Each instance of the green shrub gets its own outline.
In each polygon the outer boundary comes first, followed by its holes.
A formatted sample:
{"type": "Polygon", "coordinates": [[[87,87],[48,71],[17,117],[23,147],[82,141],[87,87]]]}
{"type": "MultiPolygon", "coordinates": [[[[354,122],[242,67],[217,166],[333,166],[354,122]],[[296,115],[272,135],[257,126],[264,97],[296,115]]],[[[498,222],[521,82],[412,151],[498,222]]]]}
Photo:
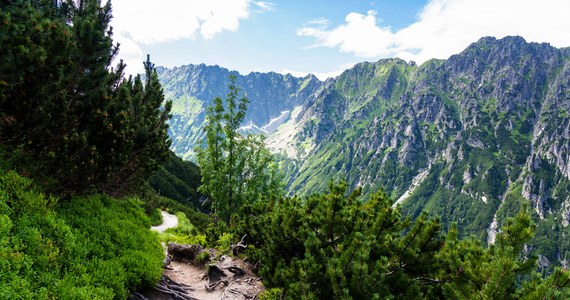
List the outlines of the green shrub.
{"type": "Polygon", "coordinates": [[[234,239],[234,235],[229,233],[222,233],[218,239],[217,244],[217,248],[222,251],[229,251],[232,243],[235,242],[234,239]]]}
{"type": "Polygon", "coordinates": [[[0,171],[0,299],[124,299],[134,290],[157,281],[161,277],[163,252],[156,234],[149,230],[150,223],[141,206],[141,201],[134,199],[119,200],[99,195],[72,199],[65,203],[57,204],[57,198],[46,196],[36,190],[32,181],[12,172],[0,171]]]}
{"type": "MultiPolygon", "coordinates": [[[[88,245],[85,254],[87,258],[113,261],[114,264],[119,264],[119,269],[114,272],[125,272],[125,278],[116,278],[116,282],[123,282],[127,290],[137,289],[143,285],[155,282],[160,278],[162,267],[162,259],[164,255],[156,234],[149,230],[150,222],[141,207],[141,202],[136,199],[129,199],[117,200],[101,195],[91,197],[67,203],[61,207],[59,211],[66,220],[72,227],[78,238],[78,244],[88,245]]],[[[124,292],[119,288],[114,288],[116,297],[123,298],[124,292]]]]}
{"type": "Polygon", "coordinates": [[[262,293],[258,295],[259,299],[260,300],[280,300],[283,291],[279,288],[272,288],[268,290],[267,290],[262,293]]]}
{"type": "Polygon", "coordinates": [[[175,242],[179,244],[196,244],[204,246],[206,245],[206,236],[200,234],[196,227],[190,222],[184,213],[180,212],[175,212],[178,219],[178,226],[174,228],[169,228],[163,233],[159,235],[161,241],[165,243],[171,242],[175,242]]]}
{"type": "Polygon", "coordinates": [[[157,226],[163,223],[163,219],[162,217],[161,210],[157,208],[153,210],[148,214],[152,226],[157,226]]]}
{"type": "Polygon", "coordinates": [[[237,230],[248,234],[248,243],[255,247],[248,247],[249,259],[260,261],[260,273],[269,287],[282,287],[285,299],[432,299],[469,299],[473,298],[490,299],[521,299],[556,298],[567,299],[570,294],[570,272],[559,268],[550,276],[543,279],[531,273],[536,267],[536,257],[524,250],[533,233],[535,226],[528,210],[524,208],[513,218],[507,219],[498,234],[495,245],[487,247],[474,238],[459,240],[457,227],[452,227],[447,235],[441,234],[438,219],[429,219],[425,213],[419,215],[414,222],[401,218],[398,209],[392,207],[392,201],[382,192],[373,195],[366,203],[362,202],[358,189],[347,195],[347,185],[343,182],[337,184],[331,183],[329,194],[313,195],[305,199],[293,198],[282,199],[276,203],[258,203],[244,208],[251,217],[241,221],[237,230]]]}
{"type": "Polygon", "coordinates": [[[202,251],[197,256],[196,255],[195,262],[200,265],[204,265],[209,262],[210,258],[210,254],[206,251],[202,251]]]}
{"type": "Polygon", "coordinates": [[[343,183],[336,184],[330,183],[330,193],[322,195],[314,195],[305,199],[295,198],[283,199],[274,205],[251,207],[249,214],[256,216],[245,220],[240,226],[248,235],[255,249],[249,251],[252,258],[260,260],[260,274],[271,287],[283,287],[286,299],[367,299],[397,297],[408,298],[416,296],[420,285],[414,278],[428,274],[433,266],[433,256],[441,246],[438,222],[421,216],[412,227],[407,220],[402,221],[399,212],[391,207],[392,201],[382,192],[373,195],[368,202],[362,203],[359,189],[347,195],[347,185],[343,183]],[[394,276],[382,276],[392,272],[394,276]]]}

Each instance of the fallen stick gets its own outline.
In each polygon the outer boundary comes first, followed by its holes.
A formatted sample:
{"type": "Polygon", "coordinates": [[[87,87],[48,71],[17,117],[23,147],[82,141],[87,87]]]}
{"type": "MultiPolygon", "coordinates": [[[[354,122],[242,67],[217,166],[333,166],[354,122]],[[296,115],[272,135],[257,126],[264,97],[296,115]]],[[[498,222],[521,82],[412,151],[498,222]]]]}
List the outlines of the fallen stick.
{"type": "Polygon", "coordinates": [[[226,288],[222,294],[220,299],[223,299],[225,295],[228,290],[232,285],[233,284],[229,284],[226,288]]]}

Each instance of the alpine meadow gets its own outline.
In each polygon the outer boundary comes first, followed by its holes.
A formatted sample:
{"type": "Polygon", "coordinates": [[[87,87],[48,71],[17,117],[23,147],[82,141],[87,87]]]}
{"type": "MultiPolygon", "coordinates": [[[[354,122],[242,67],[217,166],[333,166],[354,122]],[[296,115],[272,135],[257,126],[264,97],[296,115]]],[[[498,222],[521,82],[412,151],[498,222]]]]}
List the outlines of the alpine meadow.
{"type": "MultiPolygon", "coordinates": [[[[383,41],[372,35],[357,51],[338,41],[358,21],[364,33],[366,23],[400,38],[399,30],[410,32],[437,7],[460,3],[455,0],[417,0],[424,7],[415,24],[382,27],[375,22],[377,3],[320,5],[319,14],[372,7],[366,15],[351,12],[335,30],[330,20],[299,12],[284,23],[278,14],[298,2],[227,0],[160,3],[89,0],[16,0],[0,2],[0,299],[570,299],[570,49],[512,34],[496,37],[481,35],[463,50],[446,58],[416,62],[382,54],[370,62],[359,62],[330,77],[283,71],[239,71],[204,63],[217,55],[238,62],[285,60],[281,52],[322,51],[322,60],[338,58],[330,53],[337,47],[345,59],[383,41]],[[296,37],[317,38],[316,45],[269,51],[261,35],[299,21],[306,17],[296,28],[296,37]],[[165,56],[181,56],[194,48],[193,64],[165,64],[165,56]],[[123,57],[141,57],[142,49],[151,49],[133,76],[123,57]],[[187,15],[161,21],[170,5],[187,15]],[[126,25],[131,16],[138,18],[134,30],[126,25]],[[145,19],[147,7],[152,7],[153,18],[145,19]],[[249,46],[252,53],[245,53],[237,44],[249,46]],[[275,16],[266,26],[266,15],[275,16]]],[[[274,35],[270,41],[278,47],[293,43],[289,37],[274,35]]],[[[309,63],[302,58],[290,68],[309,63]]]]}

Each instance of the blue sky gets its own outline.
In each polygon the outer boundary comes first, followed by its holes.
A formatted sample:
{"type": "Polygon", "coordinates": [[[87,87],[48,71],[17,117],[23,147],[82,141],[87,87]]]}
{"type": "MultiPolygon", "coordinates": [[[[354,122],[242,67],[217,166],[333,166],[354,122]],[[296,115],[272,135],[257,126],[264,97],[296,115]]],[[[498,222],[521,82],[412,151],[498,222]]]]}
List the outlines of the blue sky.
{"type": "Polygon", "coordinates": [[[277,1],[229,0],[113,0],[115,40],[121,43],[121,56],[129,66],[129,72],[139,72],[147,52],[156,64],[169,67],[202,63],[222,66],[246,74],[252,71],[290,73],[299,77],[311,72],[322,79],[336,75],[360,61],[375,61],[382,58],[397,57],[421,63],[430,58],[448,58],[484,36],[522,35],[527,41],[548,42],[557,47],[570,47],[570,36],[566,33],[570,25],[570,0],[402,0],[398,1],[324,0],[285,0],[277,1]]]}

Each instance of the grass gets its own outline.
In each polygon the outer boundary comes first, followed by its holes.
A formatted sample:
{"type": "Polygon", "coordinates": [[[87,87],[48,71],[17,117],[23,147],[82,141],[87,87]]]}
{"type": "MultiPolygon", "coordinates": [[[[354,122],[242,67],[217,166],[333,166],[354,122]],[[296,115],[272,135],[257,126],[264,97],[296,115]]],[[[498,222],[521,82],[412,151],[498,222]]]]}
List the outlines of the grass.
{"type": "Polygon", "coordinates": [[[184,213],[180,212],[175,213],[178,219],[178,227],[168,229],[164,232],[159,234],[160,241],[166,243],[171,242],[175,242],[179,244],[193,244],[206,245],[206,236],[199,233],[198,229],[191,223],[184,213]]]}

